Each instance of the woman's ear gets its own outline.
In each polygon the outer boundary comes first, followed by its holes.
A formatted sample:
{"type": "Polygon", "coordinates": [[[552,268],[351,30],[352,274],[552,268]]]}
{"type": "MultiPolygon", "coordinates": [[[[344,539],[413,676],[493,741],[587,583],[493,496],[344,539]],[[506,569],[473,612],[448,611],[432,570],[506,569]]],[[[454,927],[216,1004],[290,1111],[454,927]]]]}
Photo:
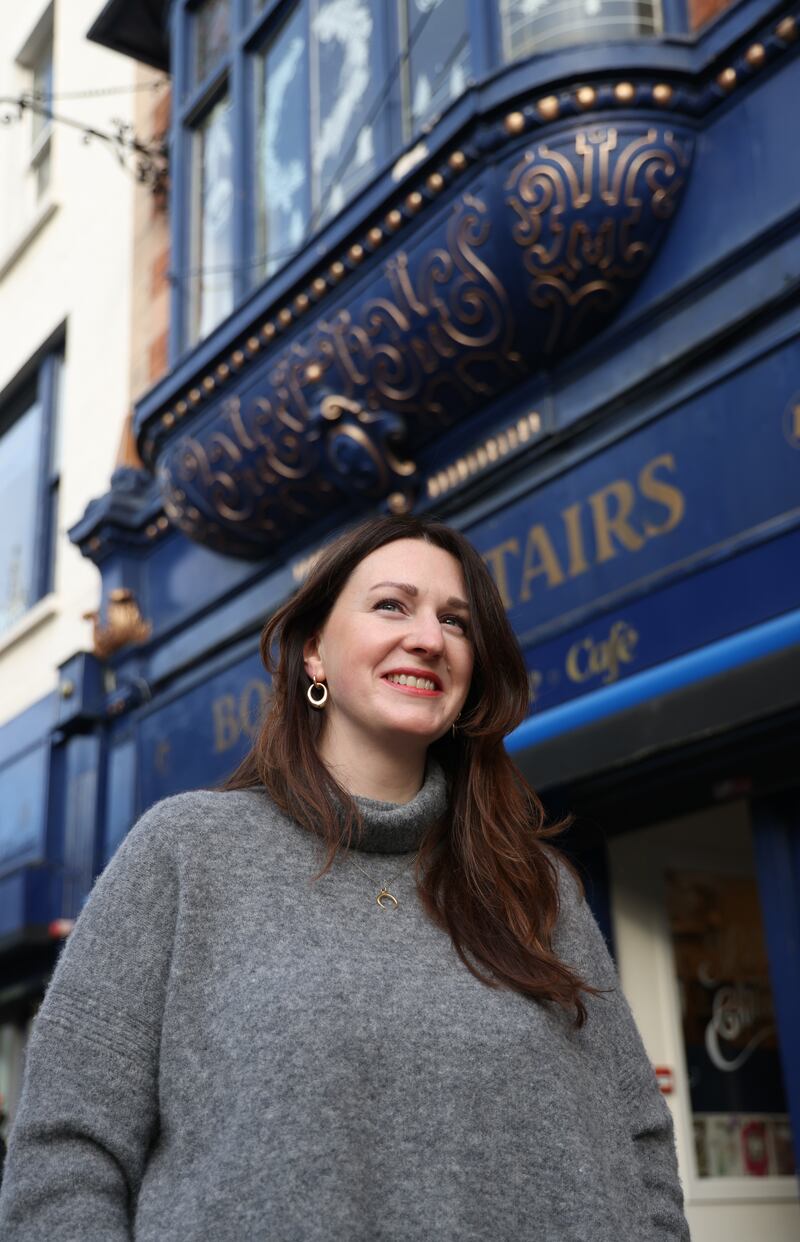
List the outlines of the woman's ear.
{"type": "Polygon", "coordinates": [[[303,646],[303,657],[305,670],[310,678],[320,681],[324,680],[324,667],[320,652],[320,642],[318,634],[306,640],[303,646]]]}

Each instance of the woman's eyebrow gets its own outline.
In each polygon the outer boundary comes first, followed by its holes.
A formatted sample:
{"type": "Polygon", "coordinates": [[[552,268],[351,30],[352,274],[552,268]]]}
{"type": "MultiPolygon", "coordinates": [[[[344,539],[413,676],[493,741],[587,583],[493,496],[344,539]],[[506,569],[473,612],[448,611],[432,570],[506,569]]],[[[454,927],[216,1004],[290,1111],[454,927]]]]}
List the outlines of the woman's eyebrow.
{"type": "MultiPolygon", "coordinates": [[[[418,596],[419,592],[418,588],[412,584],[389,581],[384,581],[373,585],[369,590],[372,591],[387,588],[398,590],[410,596],[414,597],[418,596]]],[[[459,597],[452,596],[447,599],[446,604],[447,607],[458,608],[469,612],[469,603],[459,597]]]]}
{"type": "Polygon", "coordinates": [[[411,584],[388,581],[384,581],[376,584],[369,588],[370,591],[382,588],[389,588],[399,590],[411,596],[417,596],[419,592],[417,587],[411,584]]]}

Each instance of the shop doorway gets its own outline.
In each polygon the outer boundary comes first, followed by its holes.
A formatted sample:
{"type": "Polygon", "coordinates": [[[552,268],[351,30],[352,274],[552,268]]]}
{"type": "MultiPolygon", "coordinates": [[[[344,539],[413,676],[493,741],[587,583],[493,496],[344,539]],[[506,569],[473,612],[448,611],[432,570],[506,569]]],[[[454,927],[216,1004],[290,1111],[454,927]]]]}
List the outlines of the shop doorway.
{"type": "Polygon", "coordinates": [[[680,1170],[693,1242],[751,1242],[755,1238],[794,1242],[800,1235],[800,1215],[791,1131],[784,1092],[747,804],[741,801],[654,825],[612,839],[609,845],[612,921],[621,980],[674,1117],[680,1170]]]}

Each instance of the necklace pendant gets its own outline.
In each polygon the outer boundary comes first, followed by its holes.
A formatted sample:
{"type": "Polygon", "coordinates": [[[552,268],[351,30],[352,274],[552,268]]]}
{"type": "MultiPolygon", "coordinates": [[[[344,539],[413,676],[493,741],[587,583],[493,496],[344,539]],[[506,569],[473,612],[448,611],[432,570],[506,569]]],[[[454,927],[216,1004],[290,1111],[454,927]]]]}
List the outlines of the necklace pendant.
{"type": "Polygon", "coordinates": [[[385,887],[383,887],[378,894],[376,900],[377,903],[381,909],[387,909],[388,907],[383,904],[385,899],[393,903],[395,909],[399,907],[399,902],[389,890],[385,887]]]}

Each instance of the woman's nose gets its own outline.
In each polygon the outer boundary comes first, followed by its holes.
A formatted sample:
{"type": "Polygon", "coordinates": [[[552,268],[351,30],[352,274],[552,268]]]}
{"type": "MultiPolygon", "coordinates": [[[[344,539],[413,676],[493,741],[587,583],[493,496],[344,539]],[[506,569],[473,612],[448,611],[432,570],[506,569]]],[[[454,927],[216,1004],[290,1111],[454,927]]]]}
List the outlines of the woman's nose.
{"type": "Polygon", "coordinates": [[[413,618],[406,635],[405,646],[409,649],[424,650],[433,654],[439,654],[443,650],[444,642],[441,625],[438,617],[433,613],[418,612],[413,618]]]}

